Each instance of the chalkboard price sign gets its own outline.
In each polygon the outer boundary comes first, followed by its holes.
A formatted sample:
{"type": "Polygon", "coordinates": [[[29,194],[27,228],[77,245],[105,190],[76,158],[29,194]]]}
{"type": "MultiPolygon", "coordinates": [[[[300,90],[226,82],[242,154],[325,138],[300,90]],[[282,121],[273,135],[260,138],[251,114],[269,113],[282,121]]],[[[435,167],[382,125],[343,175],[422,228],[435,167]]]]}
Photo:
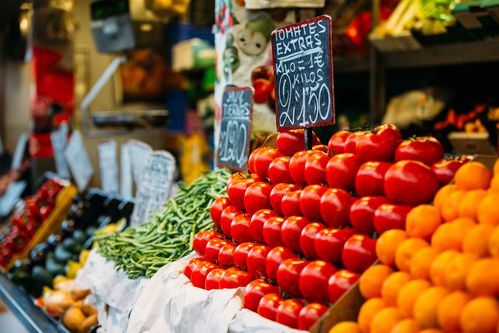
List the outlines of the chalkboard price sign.
{"type": "Polygon", "coordinates": [[[276,80],[276,103],[277,115],[276,120],[278,129],[305,128],[322,125],[334,124],[335,119],[334,106],[334,93],[332,55],[332,28],[331,17],[323,15],[308,20],[274,30],[272,34],[272,50],[275,76],[276,80]]]}
{"type": "Polygon", "coordinates": [[[227,167],[233,170],[241,171],[246,169],[249,151],[250,141],[253,91],[250,87],[238,88],[229,87],[231,88],[225,88],[222,101],[222,116],[217,158],[217,167],[227,167]]]}

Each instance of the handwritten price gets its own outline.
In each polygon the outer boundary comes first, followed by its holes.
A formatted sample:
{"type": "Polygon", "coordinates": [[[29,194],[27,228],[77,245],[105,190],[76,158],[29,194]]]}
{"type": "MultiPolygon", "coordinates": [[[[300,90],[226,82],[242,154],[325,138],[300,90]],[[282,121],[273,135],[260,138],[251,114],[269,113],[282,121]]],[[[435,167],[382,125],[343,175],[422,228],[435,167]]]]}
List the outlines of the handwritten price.
{"type": "Polygon", "coordinates": [[[243,165],[246,161],[246,150],[248,134],[248,129],[246,125],[238,122],[234,120],[228,120],[227,125],[227,130],[221,134],[221,139],[222,141],[219,159],[221,162],[233,165],[235,161],[236,165],[243,165]]]}

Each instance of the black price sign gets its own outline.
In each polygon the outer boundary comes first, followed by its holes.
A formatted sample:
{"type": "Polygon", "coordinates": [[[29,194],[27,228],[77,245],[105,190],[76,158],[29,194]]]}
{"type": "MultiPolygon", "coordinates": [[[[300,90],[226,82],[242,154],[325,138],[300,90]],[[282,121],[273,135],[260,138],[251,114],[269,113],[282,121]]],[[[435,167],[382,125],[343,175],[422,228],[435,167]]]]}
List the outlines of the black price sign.
{"type": "Polygon", "coordinates": [[[276,83],[275,87],[276,91],[277,128],[282,129],[310,127],[322,125],[334,124],[335,119],[334,106],[334,95],[332,55],[332,28],[331,17],[324,15],[274,30],[272,34],[272,50],[276,83]]]}
{"type": "Polygon", "coordinates": [[[231,169],[241,171],[246,169],[249,151],[252,109],[252,100],[253,92],[251,88],[247,87],[243,88],[225,88],[222,101],[222,116],[217,158],[217,167],[227,167],[231,169]]]}

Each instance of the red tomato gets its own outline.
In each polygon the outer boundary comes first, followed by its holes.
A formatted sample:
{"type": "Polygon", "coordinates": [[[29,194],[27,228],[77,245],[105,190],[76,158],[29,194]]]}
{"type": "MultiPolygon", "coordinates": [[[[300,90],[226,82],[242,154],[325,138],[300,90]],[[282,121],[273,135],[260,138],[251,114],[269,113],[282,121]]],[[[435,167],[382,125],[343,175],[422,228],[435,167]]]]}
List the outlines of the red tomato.
{"type": "Polygon", "coordinates": [[[347,191],[353,191],[355,184],[355,178],[357,173],[362,163],[360,159],[354,154],[345,153],[333,156],[327,164],[326,169],[326,179],[329,187],[334,188],[338,188],[343,189],[347,191]]]}
{"type": "Polygon", "coordinates": [[[326,227],[323,224],[315,222],[307,225],[303,229],[300,236],[300,247],[301,251],[305,257],[312,259],[318,258],[316,253],[314,244],[317,233],[326,227]]]}
{"type": "Polygon", "coordinates": [[[266,282],[262,279],[257,279],[252,281],[245,287],[243,301],[244,307],[252,311],[256,312],[258,308],[260,301],[264,295],[271,293],[278,293],[278,288],[266,282]]]}
{"type": "Polygon", "coordinates": [[[192,272],[195,267],[203,261],[203,258],[194,258],[189,261],[189,263],[185,266],[184,270],[184,274],[190,281],[192,273],[192,272]]]}
{"type": "Polygon", "coordinates": [[[328,281],[332,274],[336,272],[336,268],[330,263],[321,260],[317,260],[311,262],[300,271],[299,284],[300,291],[304,298],[313,302],[327,302],[327,297],[328,281]]]}
{"type": "Polygon", "coordinates": [[[205,288],[203,289],[209,290],[216,289],[220,289],[220,283],[222,278],[226,271],[226,270],[219,268],[218,268],[211,270],[207,275],[205,281],[205,288]]]}
{"type": "Polygon", "coordinates": [[[417,137],[417,138],[405,140],[397,147],[395,154],[395,161],[410,160],[414,160],[419,161],[429,166],[443,159],[444,155],[444,150],[442,146],[438,140],[433,137],[417,137]]]}
{"type": "Polygon", "coordinates": [[[277,282],[281,289],[281,291],[296,297],[301,297],[299,286],[299,276],[302,270],[309,262],[305,260],[296,258],[291,258],[283,261],[279,266],[276,275],[277,282]]]}
{"type": "Polygon", "coordinates": [[[335,263],[341,265],[341,258],[344,245],[347,239],[354,235],[353,229],[338,229],[326,228],[319,231],[316,236],[314,242],[314,246],[318,257],[323,260],[335,263]]]}
{"type": "Polygon", "coordinates": [[[266,266],[266,271],[268,279],[275,281],[277,272],[279,266],[284,260],[292,258],[297,258],[294,252],[289,249],[282,246],[275,247],[267,254],[265,266],[266,266]]]}
{"type": "Polygon", "coordinates": [[[434,173],[442,186],[447,184],[452,181],[457,170],[467,162],[467,160],[461,159],[459,160],[442,160],[432,165],[431,168],[434,173]]]}
{"type": "Polygon", "coordinates": [[[255,173],[260,177],[264,179],[268,178],[268,172],[269,166],[273,160],[279,157],[284,155],[276,149],[272,148],[266,148],[265,150],[261,150],[256,156],[254,162],[255,173]]]}
{"type": "Polygon", "coordinates": [[[401,132],[392,124],[384,124],[374,128],[374,132],[369,132],[357,140],[355,154],[363,161],[384,161],[388,162],[393,161],[395,150],[402,140],[401,132]]]}
{"type": "Polygon", "coordinates": [[[220,222],[220,224],[223,234],[228,237],[231,238],[231,225],[233,221],[236,216],[242,213],[243,212],[234,206],[228,206],[228,207],[224,209],[221,215],[220,222]]]}
{"type": "Polygon", "coordinates": [[[250,216],[244,213],[242,213],[237,215],[233,220],[230,227],[230,233],[235,243],[240,243],[253,241],[253,238],[251,236],[249,228],[250,222],[250,216]]]}
{"type": "Polygon", "coordinates": [[[342,254],[342,260],[345,267],[349,270],[361,273],[367,269],[376,259],[375,246],[376,248],[376,240],[373,239],[364,235],[356,234],[349,238],[345,243],[344,248],[342,254]]]}
{"type": "Polygon", "coordinates": [[[401,204],[414,206],[429,202],[433,199],[440,185],[435,175],[429,167],[418,161],[400,161],[391,166],[385,174],[384,187],[385,194],[389,201],[401,204]]]}
{"type": "Polygon", "coordinates": [[[350,131],[345,130],[341,130],[337,132],[329,139],[328,146],[329,156],[333,156],[339,154],[345,153],[344,149],[347,138],[352,134],[350,131]]]}
{"type": "Polygon", "coordinates": [[[217,227],[220,227],[220,218],[223,210],[227,207],[231,205],[229,198],[226,196],[221,196],[216,199],[213,203],[210,208],[210,215],[214,223],[217,227]]]}
{"type": "Polygon", "coordinates": [[[234,255],[234,263],[236,267],[242,270],[246,270],[247,255],[252,248],[258,244],[256,244],[251,242],[247,242],[245,243],[240,244],[235,248],[234,255]]]}
{"type": "Polygon", "coordinates": [[[191,276],[191,282],[193,286],[204,289],[205,287],[205,281],[208,274],[209,273],[213,270],[220,267],[210,262],[203,261],[198,264],[192,271],[191,276]]]}
{"type": "Polygon", "coordinates": [[[325,191],[321,198],[320,203],[320,214],[322,219],[328,226],[335,227],[339,227],[344,226],[349,224],[349,214],[352,198],[349,193],[344,190],[332,188],[325,191]]]}
{"type": "Polygon", "coordinates": [[[330,303],[335,303],[345,292],[351,288],[360,277],[360,275],[354,272],[347,270],[339,270],[331,276],[328,282],[328,297],[330,303]]]}
{"type": "Polygon", "coordinates": [[[263,296],[260,301],[258,306],[257,313],[261,316],[268,319],[275,321],[276,319],[276,313],[279,306],[283,301],[279,294],[275,293],[270,293],[263,296]]]}
{"type": "Polygon", "coordinates": [[[266,244],[271,248],[284,245],[281,235],[281,227],[284,222],[284,218],[280,217],[271,217],[264,223],[263,230],[263,236],[266,244]]]}
{"type": "Polygon", "coordinates": [[[368,197],[363,197],[355,201],[352,205],[350,209],[350,221],[352,225],[357,232],[369,235],[372,235],[374,231],[374,224],[373,220],[375,211],[378,207],[387,202],[386,197],[376,196],[366,196],[368,197]]]}
{"type": "Polygon", "coordinates": [[[210,240],[207,243],[205,250],[205,257],[207,261],[214,263],[218,260],[218,256],[221,248],[227,244],[229,244],[230,243],[225,240],[223,240],[219,238],[214,238],[210,240]]]}
{"type": "Polygon", "coordinates": [[[326,166],[329,161],[329,156],[325,153],[321,152],[316,154],[311,154],[307,159],[305,163],[304,170],[304,176],[306,183],[311,184],[322,184],[326,183],[326,179],[325,172],[326,166]]]}
{"type": "Polygon", "coordinates": [[[296,184],[303,186],[307,185],[305,178],[304,172],[306,163],[308,158],[313,155],[322,153],[318,151],[308,150],[300,151],[294,154],[291,158],[289,164],[289,169],[291,177],[296,184]]]}
{"type": "Polygon", "coordinates": [[[298,191],[290,191],[283,195],[281,204],[281,208],[282,212],[285,217],[292,216],[301,216],[302,214],[299,204],[299,200],[301,192],[301,190],[296,190],[298,191]]]}
{"type": "Polygon", "coordinates": [[[223,235],[215,231],[211,230],[206,230],[208,231],[201,231],[196,234],[193,241],[193,248],[199,255],[204,256],[206,245],[208,241],[214,238],[221,238],[224,236],[223,235]]]}
{"type": "Polygon", "coordinates": [[[344,148],[344,153],[348,153],[355,154],[358,143],[364,136],[370,133],[369,131],[357,131],[352,133],[346,138],[344,148]]]}
{"type": "Polygon", "coordinates": [[[282,302],[279,306],[276,312],[276,322],[283,324],[291,328],[298,328],[298,317],[300,312],[304,305],[301,301],[293,299],[287,299],[282,302]]]}
{"type": "Polygon", "coordinates": [[[272,207],[277,214],[282,214],[281,205],[283,196],[288,192],[293,191],[299,190],[300,186],[296,184],[290,184],[280,183],[282,184],[277,184],[273,187],[271,192],[270,195],[270,202],[272,207]]]}
{"type": "Polygon", "coordinates": [[[249,231],[252,238],[256,241],[260,243],[264,243],[263,232],[263,226],[266,221],[271,217],[275,217],[279,215],[275,211],[268,209],[262,209],[255,212],[251,217],[249,224],[249,231]]]}
{"type": "Polygon", "coordinates": [[[228,196],[231,202],[234,206],[240,210],[244,210],[244,199],[245,193],[248,187],[257,181],[253,178],[246,178],[244,179],[234,180],[228,184],[227,188],[228,196]]]}
{"type": "Polygon", "coordinates": [[[234,266],[234,254],[236,246],[233,244],[228,243],[222,247],[221,248],[218,254],[218,264],[223,267],[228,268],[234,266]]]}
{"type": "Polygon", "coordinates": [[[271,249],[267,246],[263,245],[256,245],[249,251],[247,255],[246,266],[248,271],[253,278],[265,277],[266,273],[265,263],[267,255],[271,249]]]}
{"type": "Polygon", "coordinates": [[[357,173],[355,181],[355,188],[357,193],[360,197],[369,196],[384,196],[384,177],[388,168],[393,164],[384,162],[367,162],[362,164],[357,173]]]}
{"type": "MultiPolygon", "coordinates": [[[[279,132],[276,142],[278,150],[286,155],[290,156],[300,151],[305,150],[304,139],[304,129],[292,129],[294,130],[283,131],[279,132]]],[[[312,138],[313,145],[321,144],[314,132],[312,138]]]]}
{"type": "Polygon", "coordinates": [[[323,304],[319,303],[310,303],[303,307],[300,311],[298,318],[298,329],[307,331],[314,325],[317,320],[321,318],[328,309],[328,307],[323,304]]]}
{"type": "Polygon", "coordinates": [[[266,103],[270,96],[271,92],[272,91],[274,87],[273,82],[267,79],[262,78],[258,78],[252,81],[252,85],[254,89],[253,99],[255,103],[259,104],[266,103]]]}
{"type": "Polygon", "coordinates": [[[290,157],[288,156],[281,156],[272,161],[269,166],[268,175],[269,179],[272,184],[287,183],[292,183],[293,181],[290,175],[289,169],[289,165],[290,157]]]}
{"type": "Polygon", "coordinates": [[[320,144],[318,145],[314,145],[312,148],[312,150],[316,151],[320,151],[327,154],[328,150],[328,147],[326,145],[320,144]]]}
{"type": "Polygon", "coordinates": [[[248,171],[251,173],[255,173],[255,161],[256,157],[261,151],[265,151],[267,149],[264,147],[259,147],[252,151],[248,159],[248,171]]]}
{"type": "Polygon", "coordinates": [[[241,271],[235,268],[228,268],[225,272],[220,281],[220,289],[235,288],[240,287],[244,287],[252,281],[250,274],[246,272],[241,271]]]}
{"type": "Polygon", "coordinates": [[[272,185],[264,182],[255,182],[249,186],[245,193],[244,198],[244,206],[247,213],[251,215],[255,212],[260,209],[267,209],[271,208],[270,201],[270,193],[272,189],[272,185]]]}
{"type": "Polygon", "coordinates": [[[289,216],[284,222],[281,228],[281,237],[283,242],[285,246],[291,250],[296,252],[300,252],[300,236],[302,231],[304,227],[311,223],[311,221],[305,217],[299,216],[289,216]]]}
{"type": "Polygon", "coordinates": [[[300,192],[299,203],[300,210],[304,216],[312,220],[316,220],[321,218],[320,209],[320,204],[322,195],[328,190],[328,188],[320,185],[308,185],[300,192]]]}
{"type": "Polygon", "coordinates": [[[405,230],[405,223],[406,217],[409,212],[413,207],[411,206],[398,205],[385,203],[378,207],[375,211],[373,221],[376,232],[380,235],[388,230],[395,229],[405,230]]]}

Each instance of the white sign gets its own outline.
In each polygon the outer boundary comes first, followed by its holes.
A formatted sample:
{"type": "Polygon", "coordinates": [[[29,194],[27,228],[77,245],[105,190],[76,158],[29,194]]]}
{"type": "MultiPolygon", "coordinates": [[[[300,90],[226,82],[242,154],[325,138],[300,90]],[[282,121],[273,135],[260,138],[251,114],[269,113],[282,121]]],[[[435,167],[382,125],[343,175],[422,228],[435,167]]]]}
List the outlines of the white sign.
{"type": "Polygon", "coordinates": [[[101,185],[103,190],[109,193],[118,193],[119,191],[118,175],[117,154],[117,150],[116,141],[112,140],[98,144],[99,165],[101,185]]]}
{"type": "Polygon", "coordinates": [[[121,164],[120,182],[120,195],[126,198],[130,198],[133,197],[133,185],[132,176],[131,151],[131,147],[129,143],[126,143],[121,146],[120,160],[121,164]]]}
{"type": "Polygon", "coordinates": [[[21,166],[28,140],[28,137],[26,133],[23,133],[18,139],[16,147],[11,164],[11,169],[14,170],[19,169],[21,166]]]}
{"type": "Polygon", "coordinates": [[[135,183],[137,188],[139,187],[143,172],[149,157],[153,151],[151,147],[145,143],[137,140],[129,140],[130,149],[130,153],[133,179],[135,183]]]}
{"type": "Polygon", "coordinates": [[[64,156],[64,151],[66,147],[67,138],[68,132],[68,126],[64,122],[57,131],[52,132],[50,136],[53,149],[54,153],[54,157],[57,173],[61,178],[69,179],[70,175],[64,156]]]}
{"type": "Polygon", "coordinates": [[[22,194],[27,185],[25,181],[18,181],[10,184],[4,193],[0,198],[0,216],[4,217],[10,214],[10,213],[21,197],[22,194]]]}
{"type": "Polygon", "coordinates": [[[87,153],[84,146],[82,138],[80,133],[77,129],[73,134],[65,150],[64,155],[70,171],[79,190],[82,191],[87,187],[92,177],[94,171],[91,163],[87,153]]]}

